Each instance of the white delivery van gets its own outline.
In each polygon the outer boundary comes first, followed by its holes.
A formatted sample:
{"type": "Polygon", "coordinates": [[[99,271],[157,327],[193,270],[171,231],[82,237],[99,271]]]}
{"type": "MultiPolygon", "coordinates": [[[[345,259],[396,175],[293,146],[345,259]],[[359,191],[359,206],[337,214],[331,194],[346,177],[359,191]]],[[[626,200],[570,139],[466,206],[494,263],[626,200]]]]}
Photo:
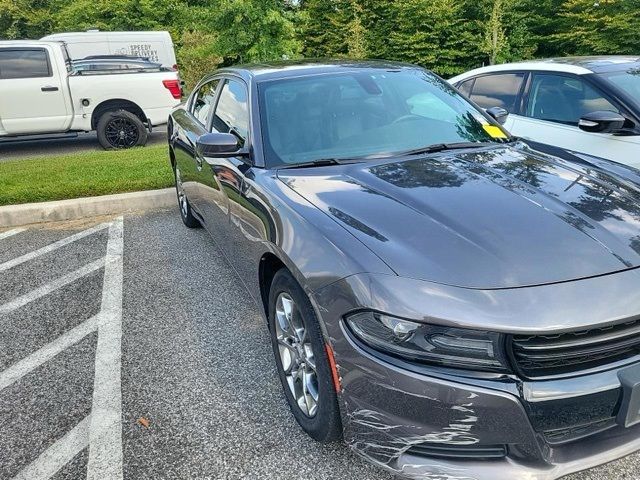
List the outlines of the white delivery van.
{"type": "Polygon", "coordinates": [[[165,67],[177,69],[177,65],[174,47],[170,34],[166,31],[150,31],[110,32],[95,30],[91,30],[84,32],[73,32],[52,34],[42,38],[43,41],[65,41],[71,59],[82,59],[88,57],[108,55],[122,55],[148,58],[150,61],[160,63],[165,67]]]}

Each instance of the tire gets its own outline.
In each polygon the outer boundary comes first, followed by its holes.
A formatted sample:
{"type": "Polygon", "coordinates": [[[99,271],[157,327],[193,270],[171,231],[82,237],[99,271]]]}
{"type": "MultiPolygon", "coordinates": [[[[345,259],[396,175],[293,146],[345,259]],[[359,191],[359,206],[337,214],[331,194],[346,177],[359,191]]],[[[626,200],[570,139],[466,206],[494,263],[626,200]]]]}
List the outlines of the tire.
{"type": "Polygon", "coordinates": [[[191,206],[183,189],[179,170],[174,167],[174,175],[177,199],[181,218],[185,226],[189,228],[199,228],[202,226],[199,220],[193,215],[191,206]]]}
{"type": "Polygon", "coordinates": [[[122,149],[145,145],[148,138],[148,132],[145,126],[139,118],[134,114],[125,110],[119,110],[115,111],[109,111],[102,113],[98,120],[97,129],[96,127],[98,140],[104,149],[122,149]]]}
{"type": "Polygon", "coordinates": [[[326,443],[339,440],[342,436],[342,428],[337,396],[323,336],[316,316],[308,297],[289,271],[281,269],[274,276],[269,295],[269,325],[273,350],[276,360],[277,369],[287,401],[297,422],[307,434],[317,441],[326,443]],[[301,334],[298,327],[297,334],[305,340],[297,344],[301,348],[291,347],[293,340],[292,329],[282,328],[286,322],[303,328],[306,334],[301,334]],[[292,300],[291,318],[287,319],[283,303],[288,299],[292,300]],[[307,384],[311,387],[306,390],[311,397],[304,397],[300,402],[300,389],[307,384]],[[303,370],[301,377],[290,386],[290,381],[295,376],[293,372],[303,370]],[[304,372],[313,372],[311,366],[315,362],[315,384],[312,375],[304,372]],[[314,412],[313,401],[313,394],[314,386],[317,396],[314,412]],[[311,352],[306,348],[305,341],[310,346],[311,352]],[[297,366],[301,361],[303,366],[297,366]],[[284,343],[290,345],[285,348],[284,343]],[[305,377],[309,382],[304,382],[305,377]]]}

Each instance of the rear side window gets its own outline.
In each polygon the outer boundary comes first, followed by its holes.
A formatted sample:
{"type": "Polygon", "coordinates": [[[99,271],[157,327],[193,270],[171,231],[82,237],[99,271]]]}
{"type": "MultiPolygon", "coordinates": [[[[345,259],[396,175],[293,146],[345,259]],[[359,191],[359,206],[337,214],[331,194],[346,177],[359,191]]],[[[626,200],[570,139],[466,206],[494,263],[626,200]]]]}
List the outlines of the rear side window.
{"type": "Polygon", "coordinates": [[[207,124],[207,120],[214,103],[216,90],[220,80],[213,80],[201,86],[195,95],[194,99],[191,106],[191,112],[196,119],[204,126],[207,124]]]}
{"type": "Polygon", "coordinates": [[[532,80],[528,101],[526,115],[532,118],[570,125],[577,125],[580,118],[587,113],[605,110],[619,113],[618,109],[613,105],[597,90],[585,81],[578,77],[553,74],[536,74],[532,80]]]}
{"type": "Polygon", "coordinates": [[[522,84],[524,77],[524,73],[505,73],[501,74],[484,75],[476,78],[471,90],[470,98],[483,108],[501,107],[511,113],[515,113],[515,106],[522,84]]]}
{"type": "Polygon", "coordinates": [[[52,76],[47,53],[45,49],[0,49],[0,79],[14,79],[29,78],[48,77],[52,76]]]}
{"type": "Polygon", "coordinates": [[[472,79],[464,81],[464,82],[458,84],[457,87],[459,91],[463,94],[468,97],[470,96],[472,87],[475,80],[476,79],[472,79]]]}
{"type": "Polygon", "coordinates": [[[213,127],[217,132],[226,133],[233,133],[243,142],[247,140],[249,127],[248,104],[248,98],[247,91],[244,85],[238,81],[232,80],[228,80],[222,88],[213,119],[213,127]]]}

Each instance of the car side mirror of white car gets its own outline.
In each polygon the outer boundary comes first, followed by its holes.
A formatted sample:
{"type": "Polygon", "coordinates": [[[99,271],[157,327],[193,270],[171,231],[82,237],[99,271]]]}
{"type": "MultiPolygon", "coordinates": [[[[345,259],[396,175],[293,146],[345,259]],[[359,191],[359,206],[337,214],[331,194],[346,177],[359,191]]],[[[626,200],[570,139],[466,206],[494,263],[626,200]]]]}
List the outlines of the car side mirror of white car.
{"type": "Polygon", "coordinates": [[[506,109],[499,107],[491,107],[486,110],[486,113],[499,123],[501,125],[505,123],[509,114],[509,113],[506,109]]]}
{"type": "Polygon", "coordinates": [[[594,111],[584,115],[579,119],[578,126],[583,131],[595,133],[617,133],[622,130],[626,119],[623,116],[616,112],[610,111],[594,111]]]}

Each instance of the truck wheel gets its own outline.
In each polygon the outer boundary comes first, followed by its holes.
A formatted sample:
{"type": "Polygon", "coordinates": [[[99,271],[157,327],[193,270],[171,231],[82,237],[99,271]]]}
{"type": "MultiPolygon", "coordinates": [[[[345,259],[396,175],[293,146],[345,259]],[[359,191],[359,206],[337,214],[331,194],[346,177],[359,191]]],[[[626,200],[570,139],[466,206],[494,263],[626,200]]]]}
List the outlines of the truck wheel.
{"type": "Polygon", "coordinates": [[[97,136],[100,143],[104,149],[124,149],[136,146],[142,146],[146,144],[148,136],[148,132],[145,126],[137,116],[130,112],[123,110],[107,111],[100,116],[97,126],[97,136]]]}

